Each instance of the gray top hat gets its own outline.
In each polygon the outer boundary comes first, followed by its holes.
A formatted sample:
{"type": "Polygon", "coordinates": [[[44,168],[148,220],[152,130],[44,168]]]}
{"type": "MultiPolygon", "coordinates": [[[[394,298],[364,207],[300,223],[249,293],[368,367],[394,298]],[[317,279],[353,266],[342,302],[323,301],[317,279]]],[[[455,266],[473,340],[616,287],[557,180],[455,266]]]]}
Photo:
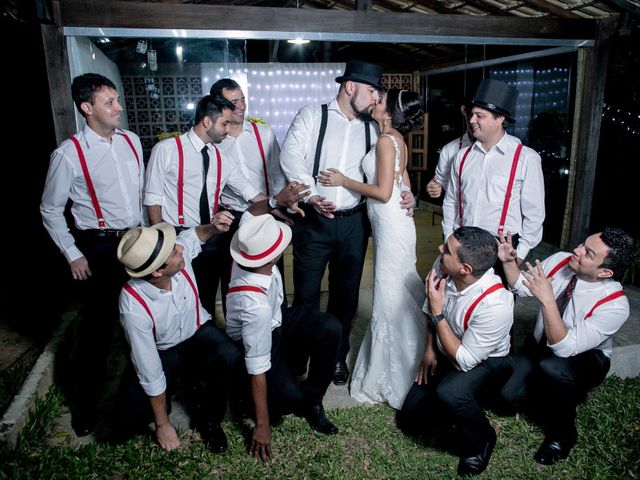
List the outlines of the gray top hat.
{"type": "Polygon", "coordinates": [[[507,120],[515,121],[514,117],[516,102],[519,92],[513,87],[501,81],[490,79],[483,79],[480,84],[470,104],[472,104],[499,114],[505,116],[507,120]]]}
{"type": "Polygon", "coordinates": [[[381,89],[381,79],[383,71],[379,65],[357,60],[347,60],[345,71],[343,75],[335,78],[336,82],[341,83],[345,81],[350,81],[368,84],[380,89],[381,89]]]}

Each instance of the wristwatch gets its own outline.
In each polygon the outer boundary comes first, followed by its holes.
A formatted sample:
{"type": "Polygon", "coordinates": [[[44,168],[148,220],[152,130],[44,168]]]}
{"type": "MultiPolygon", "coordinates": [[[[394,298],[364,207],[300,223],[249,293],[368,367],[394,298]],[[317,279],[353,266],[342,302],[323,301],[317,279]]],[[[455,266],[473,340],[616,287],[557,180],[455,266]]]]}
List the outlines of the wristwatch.
{"type": "Polygon", "coordinates": [[[273,209],[278,208],[278,206],[277,195],[273,195],[273,196],[269,198],[268,203],[270,208],[273,209]]]}
{"type": "Polygon", "coordinates": [[[439,322],[445,318],[444,314],[442,313],[435,315],[430,313],[426,313],[427,324],[435,329],[436,329],[439,322]]]}

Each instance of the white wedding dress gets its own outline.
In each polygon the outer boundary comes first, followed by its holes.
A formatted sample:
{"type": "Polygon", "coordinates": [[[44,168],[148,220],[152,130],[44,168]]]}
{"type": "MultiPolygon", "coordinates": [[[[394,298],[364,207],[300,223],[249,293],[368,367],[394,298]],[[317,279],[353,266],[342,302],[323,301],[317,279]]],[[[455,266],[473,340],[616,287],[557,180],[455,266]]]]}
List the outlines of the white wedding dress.
{"type": "MultiPolygon", "coordinates": [[[[393,408],[400,409],[408,392],[411,387],[424,352],[426,328],[424,316],[421,309],[425,300],[424,284],[416,270],[416,232],[414,222],[400,206],[402,187],[402,177],[399,173],[400,167],[400,150],[395,138],[385,134],[394,142],[396,178],[390,200],[386,203],[371,198],[367,199],[367,210],[372,228],[374,251],[374,284],[372,317],[359,351],[351,380],[350,393],[355,400],[367,403],[388,402],[393,408]]],[[[362,167],[368,183],[377,184],[376,169],[376,151],[375,146],[363,159],[362,167]]]]}

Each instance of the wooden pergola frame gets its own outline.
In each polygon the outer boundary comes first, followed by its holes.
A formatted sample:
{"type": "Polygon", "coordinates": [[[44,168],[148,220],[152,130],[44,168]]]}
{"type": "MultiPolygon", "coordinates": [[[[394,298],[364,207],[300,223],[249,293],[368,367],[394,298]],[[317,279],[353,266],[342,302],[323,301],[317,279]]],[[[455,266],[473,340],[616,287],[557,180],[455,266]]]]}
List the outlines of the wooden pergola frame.
{"type": "Polygon", "coordinates": [[[610,43],[618,27],[618,16],[597,20],[568,18],[521,18],[501,16],[429,15],[410,13],[384,13],[371,11],[371,0],[357,0],[357,10],[346,11],[259,7],[248,7],[148,2],[57,0],[53,2],[54,24],[41,26],[46,59],[56,138],[59,142],[75,133],[75,120],[70,91],[70,72],[65,39],[65,29],[108,30],[127,36],[137,36],[148,30],[186,31],[201,35],[228,38],[254,38],[273,39],[288,38],[294,33],[319,40],[383,41],[417,43],[494,43],[511,44],[573,45],[578,48],[577,84],[571,155],[571,165],[561,248],[576,244],[586,237],[589,226],[610,43]]]}

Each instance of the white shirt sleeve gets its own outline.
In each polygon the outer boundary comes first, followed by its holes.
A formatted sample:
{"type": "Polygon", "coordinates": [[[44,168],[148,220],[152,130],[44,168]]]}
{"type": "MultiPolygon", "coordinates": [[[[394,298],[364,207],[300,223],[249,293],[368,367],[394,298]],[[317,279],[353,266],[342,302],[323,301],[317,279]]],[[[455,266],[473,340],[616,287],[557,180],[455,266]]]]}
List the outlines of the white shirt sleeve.
{"type": "Polygon", "coordinates": [[[456,161],[455,160],[451,162],[448,186],[445,190],[445,196],[443,202],[443,231],[445,240],[452,234],[455,229],[457,224],[456,220],[458,213],[458,176],[455,170],[456,161]]]}
{"type": "Polygon", "coordinates": [[[240,319],[242,331],[242,337],[245,353],[245,361],[247,372],[251,375],[257,375],[267,372],[271,367],[271,354],[272,314],[270,306],[268,302],[261,302],[262,298],[255,298],[247,294],[243,300],[245,303],[245,308],[240,314],[240,319]]]}
{"type": "Polygon", "coordinates": [[[449,188],[448,187],[450,176],[451,165],[455,157],[447,146],[450,144],[446,144],[441,150],[435,172],[435,178],[445,191],[449,188]]]}
{"type": "Polygon", "coordinates": [[[166,380],[157,348],[153,333],[151,320],[146,312],[144,316],[135,313],[130,311],[123,311],[123,299],[124,293],[121,294],[121,306],[120,321],[131,350],[130,355],[140,383],[143,389],[148,396],[156,396],[162,394],[166,389],[166,380]]]}
{"type": "Polygon", "coordinates": [[[74,238],[70,231],[64,216],[65,207],[69,199],[73,181],[76,175],[72,162],[63,152],[60,148],[52,153],[41,202],[40,209],[44,226],[50,236],[67,260],[71,262],[83,256],[82,252],[76,247],[74,238]]]}
{"type": "Polygon", "coordinates": [[[522,228],[517,249],[517,256],[522,259],[526,257],[530,250],[539,244],[542,238],[543,228],[543,224],[545,217],[545,204],[544,197],[545,193],[544,180],[541,164],[541,159],[539,155],[531,149],[524,147],[527,152],[524,176],[521,190],[520,207],[522,214],[522,228]]]}
{"type": "Polygon", "coordinates": [[[287,181],[280,163],[280,148],[274,133],[270,126],[268,128],[268,133],[269,147],[267,152],[264,153],[267,155],[267,173],[269,181],[269,188],[272,195],[278,194],[286,185],[287,181]]]}
{"type": "Polygon", "coordinates": [[[295,181],[310,185],[310,196],[319,195],[313,176],[313,172],[314,158],[307,155],[309,145],[312,140],[311,136],[314,126],[315,108],[312,106],[307,106],[300,110],[294,119],[290,127],[284,140],[280,154],[280,162],[284,173],[289,181],[295,181]]]}
{"type": "Polygon", "coordinates": [[[589,318],[585,319],[580,318],[576,319],[574,327],[568,328],[567,334],[562,340],[555,344],[549,346],[558,357],[570,357],[597,347],[607,339],[614,335],[625,322],[629,315],[629,304],[625,297],[601,305],[593,311],[593,313],[589,318]]]}
{"type": "Polygon", "coordinates": [[[151,206],[155,205],[162,206],[164,198],[165,178],[171,157],[170,149],[166,142],[160,142],[154,146],[151,152],[146,174],[145,191],[143,204],[146,206],[151,206]]]}

